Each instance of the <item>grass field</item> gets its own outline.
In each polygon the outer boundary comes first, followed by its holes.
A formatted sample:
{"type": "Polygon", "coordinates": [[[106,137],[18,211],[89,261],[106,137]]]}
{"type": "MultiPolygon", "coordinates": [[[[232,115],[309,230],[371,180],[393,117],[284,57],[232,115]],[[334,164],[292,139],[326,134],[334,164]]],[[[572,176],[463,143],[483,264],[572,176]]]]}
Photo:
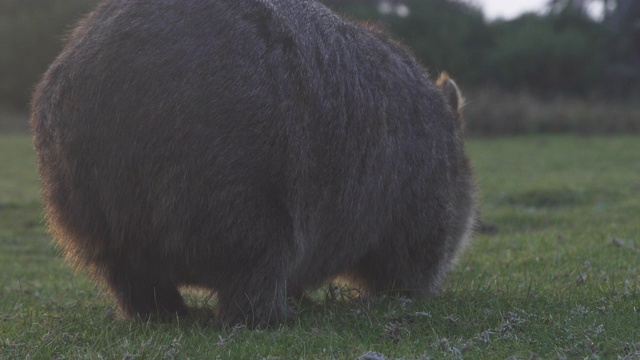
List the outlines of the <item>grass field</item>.
{"type": "MultiPolygon", "coordinates": [[[[415,301],[386,297],[348,302],[326,301],[301,308],[296,322],[268,330],[218,329],[208,316],[196,316],[167,323],[130,323],[116,318],[110,301],[81,274],[74,274],[57,255],[43,226],[34,155],[27,134],[0,135],[0,359],[355,359],[370,351],[369,359],[423,359],[436,358],[537,359],[576,359],[581,358],[640,359],[640,137],[605,137],[542,136],[470,141],[467,146],[481,184],[482,220],[497,227],[496,234],[479,234],[459,261],[440,297],[415,301]]],[[[211,304],[208,298],[192,293],[188,298],[191,303],[211,304]]]]}

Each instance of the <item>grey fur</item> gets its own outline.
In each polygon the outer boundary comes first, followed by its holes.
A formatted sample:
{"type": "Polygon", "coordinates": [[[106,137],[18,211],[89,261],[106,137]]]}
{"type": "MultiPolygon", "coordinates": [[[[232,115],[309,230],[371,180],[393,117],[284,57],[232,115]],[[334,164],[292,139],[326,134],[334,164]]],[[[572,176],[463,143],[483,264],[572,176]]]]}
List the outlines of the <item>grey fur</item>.
{"type": "Polygon", "coordinates": [[[35,91],[31,120],[48,222],[54,238],[74,265],[87,270],[112,293],[125,317],[186,313],[178,286],[209,287],[217,292],[219,318],[225,323],[248,323],[251,327],[281,321],[289,313],[285,299],[340,275],[370,293],[391,291],[420,296],[434,294],[468,235],[474,218],[474,181],[463,149],[462,121],[411,55],[381,32],[342,19],[317,2],[307,0],[107,0],[79,24],[35,91]]]}

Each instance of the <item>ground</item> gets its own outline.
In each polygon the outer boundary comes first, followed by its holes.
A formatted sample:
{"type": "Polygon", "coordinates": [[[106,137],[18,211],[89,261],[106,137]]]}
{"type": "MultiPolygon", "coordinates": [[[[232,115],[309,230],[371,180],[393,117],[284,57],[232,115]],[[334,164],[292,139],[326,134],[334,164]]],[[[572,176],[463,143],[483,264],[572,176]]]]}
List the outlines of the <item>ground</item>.
{"type": "Polygon", "coordinates": [[[385,296],[351,301],[335,301],[321,292],[314,294],[319,303],[302,305],[294,322],[268,330],[221,329],[213,324],[208,309],[215,307],[215,297],[190,292],[188,302],[205,309],[189,318],[162,323],[130,323],[116,317],[111,301],[81,273],[74,274],[51,245],[43,223],[34,155],[29,136],[19,131],[0,135],[0,359],[192,359],[205,358],[354,359],[369,352],[369,358],[408,359],[451,358],[573,359],[578,358],[640,359],[640,137],[628,136],[604,137],[544,136],[469,140],[467,149],[479,179],[482,220],[495,227],[495,233],[479,233],[459,260],[439,298],[413,300],[385,296]]]}

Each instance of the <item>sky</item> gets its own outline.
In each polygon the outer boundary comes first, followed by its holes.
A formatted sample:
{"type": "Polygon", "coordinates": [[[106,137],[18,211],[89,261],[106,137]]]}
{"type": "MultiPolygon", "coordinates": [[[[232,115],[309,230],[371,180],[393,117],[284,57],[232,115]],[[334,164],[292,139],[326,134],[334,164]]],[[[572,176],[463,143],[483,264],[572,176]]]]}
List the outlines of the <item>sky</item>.
{"type": "Polygon", "coordinates": [[[548,3],[548,0],[473,0],[472,2],[481,6],[487,18],[491,20],[498,18],[511,19],[516,17],[523,12],[529,12],[533,11],[538,12],[544,9],[545,4],[548,3]]]}
{"type": "MultiPolygon", "coordinates": [[[[549,0],[471,0],[471,2],[481,6],[487,19],[492,20],[499,18],[507,20],[512,19],[524,12],[542,12],[549,0]]],[[[589,8],[589,12],[596,18],[602,9],[600,2],[592,2],[589,8]]]]}

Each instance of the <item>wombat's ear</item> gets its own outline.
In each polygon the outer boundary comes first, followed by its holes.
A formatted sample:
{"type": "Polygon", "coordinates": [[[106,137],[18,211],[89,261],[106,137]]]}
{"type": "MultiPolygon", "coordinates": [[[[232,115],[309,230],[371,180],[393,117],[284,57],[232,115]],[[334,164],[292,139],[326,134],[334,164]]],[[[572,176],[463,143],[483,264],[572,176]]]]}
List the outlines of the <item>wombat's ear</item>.
{"type": "Polygon", "coordinates": [[[456,84],[449,76],[446,72],[442,72],[437,80],[436,84],[440,89],[444,95],[447,101],[453,110],[460,112],[463,103],[463,99],[460,91],[456,84]]]}

